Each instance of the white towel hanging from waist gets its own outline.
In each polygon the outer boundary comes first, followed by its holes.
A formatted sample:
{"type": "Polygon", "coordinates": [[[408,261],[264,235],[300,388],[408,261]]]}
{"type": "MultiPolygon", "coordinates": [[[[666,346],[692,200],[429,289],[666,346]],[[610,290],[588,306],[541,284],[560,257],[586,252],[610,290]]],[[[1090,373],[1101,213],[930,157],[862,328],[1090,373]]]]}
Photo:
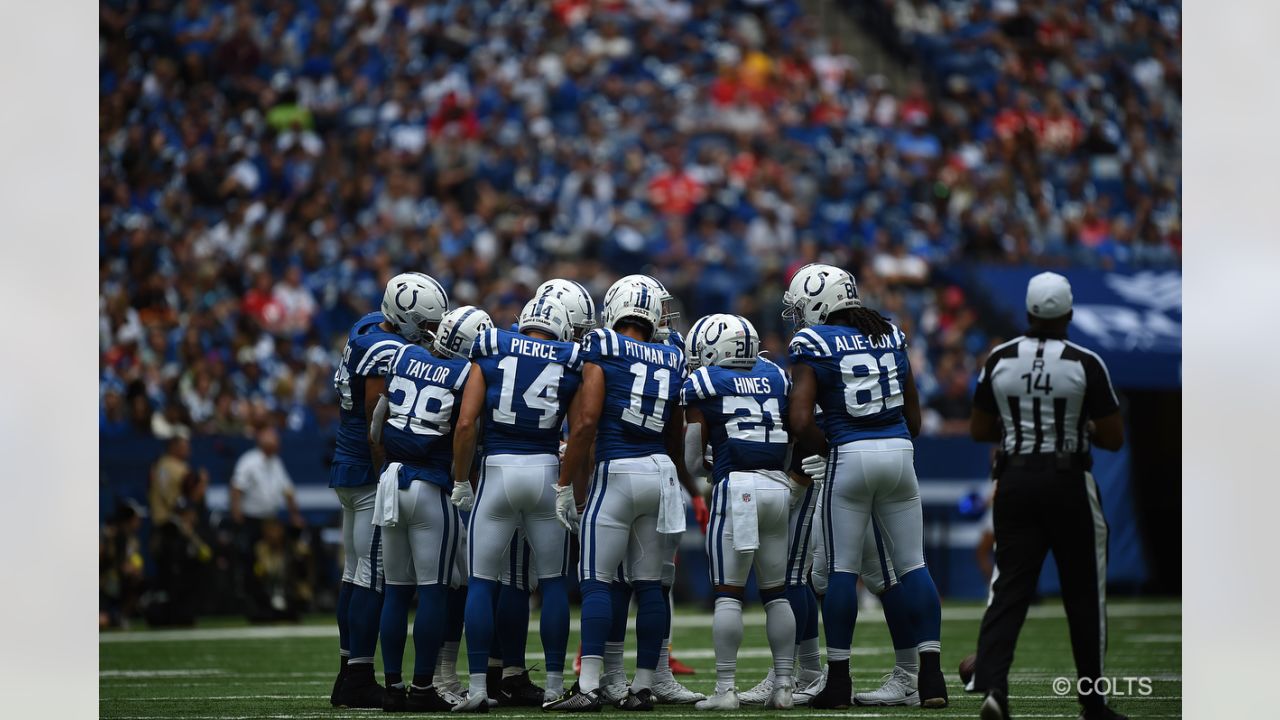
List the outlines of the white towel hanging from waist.
{"type": "Polygon", "coordinates": [[[372,523],[377,526],[388,527],[395,527],[399,521],[399,475],[402,464],[394,462],[388,464],[380,477],[375,497],[374,512],[372,523]]]}
{"type": "Polygon", "coordinates": [[[733,537],[733,546],[736,551],[750,551],[758,549],[759,545],[756,487],[755,473],[731,472],[727,478],[729,497],[729,509],[731,518],[733,537]]]}

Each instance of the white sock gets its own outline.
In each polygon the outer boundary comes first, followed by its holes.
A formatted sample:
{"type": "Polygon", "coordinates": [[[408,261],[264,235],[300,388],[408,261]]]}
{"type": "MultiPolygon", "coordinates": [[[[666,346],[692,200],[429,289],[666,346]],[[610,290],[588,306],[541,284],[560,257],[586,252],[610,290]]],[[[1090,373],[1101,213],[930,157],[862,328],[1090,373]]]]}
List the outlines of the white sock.
{"type": "Polygon", "coordinates": [[[918,675],[918,653],[915,647],[900,649],[895,649],[895,665],[913,675],[918,675]]]}
{"type": "Polygon", "coordinates": [[[603,658],[596,656],[582,656],[581,671],[579,678],[579,685],[582,692],[589,692],[599,688],[604,663],[603,658]]]}
{"type": "Polygon", "coordinates": [[[766,616],[766,632],[773,658],[775,674],[778,681],[789,681],[792,676],[795,662],[794,654],[795,618],[789,602],[784,598],[778,598],[765,604],[766,616]]]}
{"type": "Polygon", "coordinates": [[[716,682],[715,693],[720,694],[734,688],[736,681],[736,660],[743,637],[742,602],[736,598],[720,597],[715,600],[713,620],[713,641],[716,663],[716,682]]]}
{"type": "Polygon", "coordinates": [[[503,667],[502,676],[505,680],[505,678],[517,676],[525,672],[525,667],[503,667]]]}
{"type": "Polygon", "coordinates": [[[545,678],[545,689],[558,697],[563,693],[564,686],[563,677],[563,671],[559,672],[555,672],[547,671],[545,678]]]}
{"type": "Polygon", "coordinates": [[[670,667],[669,659],[670,655],[670,638],[669,636],[663,640],[660,651],[657,667],[655,673],[655,682],[659,683],[674,681],[674,677],[670,667]]]}
{"type": "Polygon", "coordinates": [[[441,645],[439,653],[438,664],[435,677],[439,683],[450,684],[458,680],[456,664],[460,642],[446,642],[441,645]]]}
{"type": "Polygon", "coordinates": [[[606,674],[625,674],[623,663],[624,642],[605,642],[604,667],[606,674]]]}
{"type": "Polygon", "coordinates": [[[801,669],[821,673],[822,669],[819,639],[815,637],[801,642],[796,653],[796,658],[801,669]]]}
{"type": "Polygon", "coordinates": [[[470,673],[470,684],[468,690],[469,695],[485,694],[487,698],[487,684],[486,673],[470,673]]]}
{"type": "Polygon", "coordinates": [[[629,687],[634,694],[641,690],[652,688],[653,683],[654,671],[649,669],[645,669],[637,668],[635,675],[629,687]]]}

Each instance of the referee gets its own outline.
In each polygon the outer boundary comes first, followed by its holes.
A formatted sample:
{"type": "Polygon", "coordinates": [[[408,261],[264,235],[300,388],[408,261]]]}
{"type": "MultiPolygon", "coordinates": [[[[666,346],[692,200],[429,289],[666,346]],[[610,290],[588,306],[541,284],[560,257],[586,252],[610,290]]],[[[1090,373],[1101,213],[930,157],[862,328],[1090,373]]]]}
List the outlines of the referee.
{"type": "Polygon", "coordinates": [[[1046,272],[1031,279],[1027,292],[1028,332],[993,349],[980,373],[971,416],[971,435],[977,441],[1000,442],[993,474],[998,486],[994,498],[995,570],[991,597],[980,628],[974,683],[975,690],[987,692],[980,711],[983,720],[1002,720],[1008,717],[1008,676],[1018,638],[1047,553],[1052,549],[1058,568],[1083,706],[1086,720],[1125,718],[1107,707],[1105,695],[1089,692],[1102,675],[1107,633],[1105,598],[1108,529],[1091,469],[1090,446],[1117,451],[1124,442],[1119,404],[1104,363],[1096,354],[1066,339],[1072,315],[1071,287],[1064,276],[1046,272]]]}

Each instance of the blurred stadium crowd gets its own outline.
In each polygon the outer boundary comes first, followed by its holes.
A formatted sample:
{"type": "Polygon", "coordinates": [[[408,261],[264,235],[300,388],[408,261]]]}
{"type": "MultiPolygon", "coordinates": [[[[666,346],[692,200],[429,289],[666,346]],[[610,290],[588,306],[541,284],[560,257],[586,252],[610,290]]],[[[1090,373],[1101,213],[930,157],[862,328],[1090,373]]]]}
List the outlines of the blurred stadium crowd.
{"type": "Polygon", "coordinates": [[[962,261],[1107,266],[1180,264],[1180,5],[1152,0],[884,0],[845,4],[919,79],[903,89],[863,69],[795,0],[456,0],[100,1],[100,427],[103,443],[121,435],[249,434],[269,423],[290,434],[327,435],[338,417],[331,378],[349,323],[375,306],[387,279],[402,268],[428,272],[444,283],[454,304],[479,304],[504,324],[540,282],[553,276],[577,278],[599,295],[619,275],[645,270],[662,280],[680,301],[686,323],[708,312],[733,311],[750,317],[779,358],[789,332],[779,315],[782,289],[792,270],[819,258],[854,270],[864,295],[909,332],[930,433],[963,432],[975,366],[995,339],[946,270],[962,261]]]}

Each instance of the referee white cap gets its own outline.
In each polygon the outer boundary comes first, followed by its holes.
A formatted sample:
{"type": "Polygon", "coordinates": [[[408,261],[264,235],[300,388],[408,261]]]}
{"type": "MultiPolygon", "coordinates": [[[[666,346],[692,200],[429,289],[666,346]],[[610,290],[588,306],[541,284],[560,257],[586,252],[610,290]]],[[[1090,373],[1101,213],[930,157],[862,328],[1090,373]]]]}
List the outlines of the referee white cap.
{"type": "Polygon", "coordinates": [[[1071,310],[1073,300],[1070,284],[1064,276],[1051,272],[1044,272],[1032,278],[1029,282],[1026,297],[1026,310],[1033,316],[1044,319],[1051,319],[1061,317],[1071,310]]]}

